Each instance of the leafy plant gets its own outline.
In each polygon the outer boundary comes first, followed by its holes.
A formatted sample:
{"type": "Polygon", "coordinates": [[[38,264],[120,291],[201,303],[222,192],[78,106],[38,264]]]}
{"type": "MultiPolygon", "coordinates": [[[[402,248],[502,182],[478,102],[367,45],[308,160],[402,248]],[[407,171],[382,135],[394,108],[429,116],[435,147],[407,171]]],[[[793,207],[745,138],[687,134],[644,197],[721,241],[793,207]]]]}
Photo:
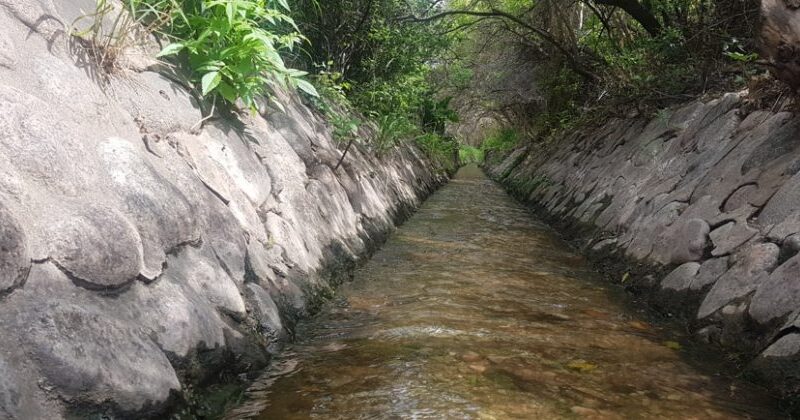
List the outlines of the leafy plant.
{"type": "Polygon", "coordinates": [[[455,170],[458,147],[458,145],[455,139],[432,133],[427,133],[419,136],[415,139],[417,144],[424,153],[441,168],[447,171],[455,170]]]}
{"type": "Polygon", "coordinates": [[[484,161],[491,163],[498,163],[507,153],[515,148],[519,143],[520,139],[520,135],[516,129],[508,127],[498,129],[485,138],[480,147],[484,157],[484,161]]]}
{"type": "Polygon", "coordinates": [[[336,113],[329,115],[330,122],[333,127],[333,131],[334,139],[340,142],[345,142],[358,137],[358,131],[362,123],[363,122],[359,119],[349,115],[343,115],[336,113]]]}
{"type": "Polygon", "coordinates": [[[158,55],[159,57],[180,56],[188,66],[192,80],[198,87],[203,96],[218,96],[231,103],[241,100],[245,106],[255,111],[257,98],[268,93],[268,87],[278,85],[295,87],[312,96],[318,96],[315,87],[303,78],[307,72],[288,68],[281,57],[281,52],[291,52],[303,39],[289,13],[287,0],[128,0],[132,9],[143,19],[160,24],[158,30],[171,41],[158,55]]]}
{"type": "Polygon", "coordinates": [[[481,150],[485,152],[494,151],[504,152],[512,150],[519,142],[519,135],[517,131],[512,128],[503,128],[496,131],[486,138],[481,145],[481,150]]]}
{"type": "Polygon", "coordinates": [[[484,152],[479,148],[471,146],[466,145],[462,145],[459,149],[459,158],[460,164],[465,165],[475,163],[481,164],[484,160],[484,152]]]}
{"type": "Polygon", "coordinates": [[[454,113],[446,114],[448,103],[439,99],[430,77],[434,62],[451,42],[450,37],[441,35],[438,24],[422,25],[398,18],[413,10],[427,10],[432,4],[427,0],[297,0],[293,14],[302,32],[308,35],[310,42],[304,67],[320,69],[314,80],[322,98],[312,101],[332,122],[336,130],[343,118],[332,115],[345,113],[358,114],[376,123],[377,131],[371,143],[375,152],[382,153],[401,141],[426,133],[444,134],[444,118],[454,119],[454,113]]]}
{"type": "Polygon", "coordinates": [[[377,122],[378,130],[374,140],[375,148],[380,154],[390,149],[400,142],[404,138],[412,135],[419,130],[406,116],[395,114],[388,114],[377,117],[377,122]]]}

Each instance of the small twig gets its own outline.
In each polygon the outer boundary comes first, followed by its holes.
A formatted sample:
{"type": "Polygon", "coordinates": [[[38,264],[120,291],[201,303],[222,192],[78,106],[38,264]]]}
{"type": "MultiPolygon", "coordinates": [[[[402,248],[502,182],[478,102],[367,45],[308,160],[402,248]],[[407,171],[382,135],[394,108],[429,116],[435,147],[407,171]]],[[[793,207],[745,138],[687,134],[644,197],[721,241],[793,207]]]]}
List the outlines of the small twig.
{"type": "Polygon", "coordinates": [[[195,132],[197,130],[202,128],[204,123],[208,120],[214,116],[215,110],[216,100],[216,96],[214,96],[212,101],[212,105],[211,109],[208,114],[208,115],[202,118],[196,124],[191,127],[189,131],[191,132],[195,132]]]}
{"type": "Polygon", "coordinates": [[[334,172],[338,170],[342,164],[350,149],[353,143],[354,143],[355,137],[351,137],[345,149],[336,166],[334,169],[334,172]]]}

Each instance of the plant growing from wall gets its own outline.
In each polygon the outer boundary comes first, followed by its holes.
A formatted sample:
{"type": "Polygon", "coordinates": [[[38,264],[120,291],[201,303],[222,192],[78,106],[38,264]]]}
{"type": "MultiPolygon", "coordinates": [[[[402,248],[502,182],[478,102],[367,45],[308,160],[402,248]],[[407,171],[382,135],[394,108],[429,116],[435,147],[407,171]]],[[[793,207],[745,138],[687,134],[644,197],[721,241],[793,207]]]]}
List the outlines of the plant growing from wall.
{"type": "Polygon", "coordinates": [[[459,160],[460,164],[465,165],[475,163],[479,164],[484,162],[484,152],[479,148],[473,146],[465,145],[461,145],[459,149],[459,160]]]}
{"type": "Polygon", "coordinates": [[[169,41],[157,57],[177,57],[179,63],[188,69],[190,79],[203,97],[220,98],[232,105],[240,99],[246,108],[256,111],[256,99],[269,93],[269,87],[284,86],[296,88],[312,96],[318,96],[315,87],[304,79],[306,72],[287,67],[280,54],[293,51],[303,39],[291,17],[287,0],[124,0],[126,9],[117,11],[111,27],[103,27],[116,9],[110,0],[97,0],[95,11],[80,18],[73,25],[72,35],[91,46],[92,57],[98,67],[109,72],[117,66],[117,55],[134,38],[130,35],[141,28],[159,34],[169,41]],[[85,29],[77,29],[78,24],[88,19],[90,23],[85,29]]]}
{"type": "Polygon", "coordinates": [[[157,56],[162,57],[181,55],[190,70],[191,79],[198,87],[204,97],[218,96],[231,103],[241,100],[246,107],[255,110],[257,97],[268,94],[268,87],[277,84],[295,87],[313,96],[318,96],[315,87],[303,79],[308,73],[288,68],[281,57],[281,52],[292,51],[303,39],[294,22],[288,15],[289,6],[286,0],[129,0],[132,10],[164,23],[159,31],[171,41],[157,56]]]}
{"type": "Polygon", "coordinates": [[[116,6],[111,0],[97,0],[93,11],[88,12],[74,20],[68,29],[70,35],[69,40],[70,51],[86,64],[91,65],[97,72],[96,76],[103,81],[108,81],[108,76],[121,71],[120,59],[126,48],[136,41],[141,24],[128,9],[116,6]]]}

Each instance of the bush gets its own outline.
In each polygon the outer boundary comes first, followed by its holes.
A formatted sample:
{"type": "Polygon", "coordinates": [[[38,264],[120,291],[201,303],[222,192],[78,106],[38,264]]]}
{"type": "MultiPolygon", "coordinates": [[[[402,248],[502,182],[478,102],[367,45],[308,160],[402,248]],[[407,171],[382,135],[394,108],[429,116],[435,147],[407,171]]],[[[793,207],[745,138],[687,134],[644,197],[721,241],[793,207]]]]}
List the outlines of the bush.
{"type": "Polygon", "coordinates": [[[378,153],[383,153],[392,148],[403,139],[413,135],[420,130],[404,115],[400,114],[388,114],[377,117],[378,132],[373,141],[373,145],[378,153]]]}
{"type": "Polygon", "coordinates": [[[503,128],[494,132],[485,139],[481,145],[481,150],[484,155],[484,160],[493,164],[498,162],[519,144],[520,138],[519,132],[512,128],[503,128]]]}
{"type": "Polygon", "coordinates": [[[511,128],[504,128],[498,130],[485,139],[481,146],[481,150],[484,152],[506,152],[511,150],[516,147],[519,141],[519,135],[517,131],[511,128]]]}
{"type": "Polygon", "coordinates": [[[474,164],[472,163],[481,164],[484,160],[484,153],[482,149],[471,146],[462,145],[459,150],[459,161],[461,165],[474,164]]]}
{"type": "Polygon", "coordinates": [[[159,58],[181,54],[189,68],[191,80],[199,87],[203,96],[218,95],[231,104],[238,99],[254,111],[256,98],[267,93],[267,88],[275,83],[295,87],[313,96],[317,96],[316,88],[302,78],[307,73],[286,67],[280,53],[291,50],[303,39],[293,21],[287,14],[290,8],[285,0],[235,0],[130,0],[130,6],[140,19],[158,23],[158,30],[171,41],[159,54],[159,58]]]}
{"type": "Polygon", "coordinates": [[[422,151],[439,167],[447,171],[452,171],[456,169],[456,155],[458,148],[457,142],[452,138],[431,133],[427,133],[417,137],[416,142],[422,151]]]}

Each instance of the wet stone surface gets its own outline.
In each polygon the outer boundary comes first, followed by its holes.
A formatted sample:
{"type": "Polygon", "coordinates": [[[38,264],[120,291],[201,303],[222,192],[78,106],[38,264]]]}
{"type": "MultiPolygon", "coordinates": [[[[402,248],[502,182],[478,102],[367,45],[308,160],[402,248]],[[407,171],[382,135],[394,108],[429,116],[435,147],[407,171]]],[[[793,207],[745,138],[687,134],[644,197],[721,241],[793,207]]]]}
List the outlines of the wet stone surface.
{"type": "Polygon", "coordinates": [[[718,373],[726,369],[717,359],[692,347],[676,329],[654,322],[625,302],[629,300],[621,291],[602,282],[583,260],[475,168],[467,167],[433,197],[394,236],[318,316],[298,328],[299,341],[284,352],[249,393],[249,401],[231,411],[230,416],[269,419],[399,418],[520,419],[593,418],[601,419],[748,418],[785,418],[777,405],[763,390],[747,383],[733,381],[718,373]]]}

